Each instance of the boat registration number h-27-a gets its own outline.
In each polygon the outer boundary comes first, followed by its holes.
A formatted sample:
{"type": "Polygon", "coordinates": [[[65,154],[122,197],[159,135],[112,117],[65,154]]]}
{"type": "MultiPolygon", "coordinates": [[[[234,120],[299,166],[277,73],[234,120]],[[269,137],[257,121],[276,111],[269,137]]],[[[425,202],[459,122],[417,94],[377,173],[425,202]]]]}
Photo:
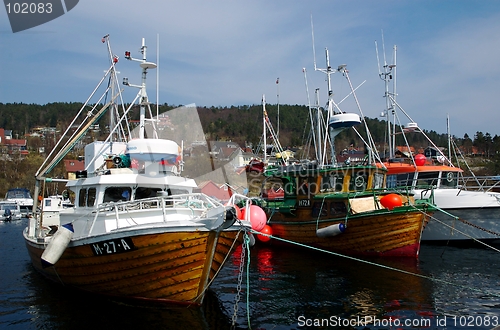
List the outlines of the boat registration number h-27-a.
{"type": "Polygon", "coordinates": [[[130,237],[115,239],[91,244],[92,250],[95,256],[106,255],[126,252],[131,251],[136,249],[130,237]]]}

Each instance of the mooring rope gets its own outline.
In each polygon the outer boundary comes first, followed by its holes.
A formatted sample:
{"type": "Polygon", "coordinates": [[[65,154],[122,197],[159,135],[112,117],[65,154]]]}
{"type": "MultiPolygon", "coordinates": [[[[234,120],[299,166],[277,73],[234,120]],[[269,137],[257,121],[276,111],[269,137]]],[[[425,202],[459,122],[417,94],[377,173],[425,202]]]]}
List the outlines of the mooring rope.
{"type": "MultiPolygon", "coordinates": [[[[292,241],[275,236],[264,233],[261,233],[251,229],[252,233],[261,235],[284,242],[296,245],[318,251],[359,262],[382,268],[421,278],[429,280],[435,282],[439,282],[444,284],[467,289],[480,293],[484,294],[488,294],[479,289],[474,288],[465,286],[448,281],[431,277],[424,275],[415,273],[397,268],[384,265],[369,261],[335,252],[322,249],[304,244],[292,241]]],[[[496,297],[500,297],[500,294],[488,293],[491,295],[496,297]]]]}
{"type": "MultiPolygon", "coordinates": [[[[451,226],[440,220],[431,215],[430,214],[430,218],[435,221],[449,228],[454,231],[455,231],[476,242],[483,245],[484,246],[497,252],[500,252],[500,249],[498,249],[490,245],[459,230],[452,226],[451,226]]],[[[434,208],[448,216],[463,223],[467,225],[468,224],[466,220],[462,220],[458,217],[434,205],[433,206],[434,208]]],[[[485,230],[483,231],[489,232],[489,231],[476,225],[472,224],[469,224],[472,226],[478,229],[485,230]]]]}

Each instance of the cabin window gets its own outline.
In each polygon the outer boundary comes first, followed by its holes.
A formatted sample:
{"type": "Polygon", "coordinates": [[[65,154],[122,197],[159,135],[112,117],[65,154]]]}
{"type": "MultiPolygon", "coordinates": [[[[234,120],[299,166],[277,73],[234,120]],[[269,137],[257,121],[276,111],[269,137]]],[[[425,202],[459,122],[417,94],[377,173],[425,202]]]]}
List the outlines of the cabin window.
{"type": "Polygon", "coordinates": [[[343,202],[332,202],[330,205],[330,214],[333,216],[345,215],[347,213],[347,209],[345,203],[343,202]]]}
{"type": "Polygon", "coordinates": [[[107,187],[104,194],[104,198],[103,202],[113,202],[126,201],[130,200],[131,192],[131,188],[129,187],[107,187]]]}
{"type": "Polygon", "coordinates": [[[79,193],[78,206],[80,207],[84,207],[86,206],[87,194],[87,189],[80,189],[79,193]]]}
{"type": "Polygon", "coordinates": [[[166,190],[170,192],[169,195],[173,195],[188,194],[189,192],[188,190],[184,189],[168,189],[166,190]]]}
{"type": "Polygon", "coordinates": [[[87,201],[86,205],[89,207],[93,207],[95,205],[96,197],[96,188],[89,188],[88,190],[87,197],[87,201]]]}
{"type": "Polygon", "coordinates": [[[457,187],[458,182],[457,179],[457,173],[453,172],[442,172],[441,184],[440,187],[443,188],[453,188],[457,187]]]}
{"type": "Polygon", "coordinates": [[[316,202],[313,204],[312,211],[312,216],[315,217],[323,217],[327,215],[327,203],[323,202],[316,202]]]}
{"type": "Polygon", "coordinates": [[[341,192],[343,189],[343,184],[344,178],[343,174],[339,173],[335,173],[335,174],[331,173],[322,177],[321,190],[324,191],[328,191],[341,192]]]}
{"type": "Polygon", "coordinates": [[[148,198],[152,198],[157,196],[157,192],[162,190],[159,188],[154,188],[138,187],[135,192],[135,200],[148,198]]]}
{"type": "Polygon", "coordinates": [[[439,172],[419,172],[418,175],[417,186],[425,188],[429,186],[437,186],[439,179],[439,172]]]}
{"type": "Polygon", "coordinates": [[[368,178],[368,172],[366,172],[362,170],[358,171],[353,171],[353,173],[351,176],[349,184],[349,190],[352,191],[362,191],[366,190],[367,186],[368,178]]]}
{"type": "Polygon", "coordinates": [[[383,188],[384,180],[384,174],[380,173],[375,173],[373,177],[373,187],[374,189],[378,189],[383,188]]]}
{"type": "Polygon", "coordinates": [[[304,195],[308,196],[311,193],[315,193],[316,191],[317,186],[315,181],[313,177],[302,177],[297,179],[299,184],[298,185],[297,191],[298,195],[304,195]]]}
{"type": "Polygon", "coordinates": [[[415,177],[415,172],[410,172],[412,173],[408,173],[398,174],[397,177],[397,181],[396,186],[400,187],[401,186],[413,186],[413,182],[415,177]]]}

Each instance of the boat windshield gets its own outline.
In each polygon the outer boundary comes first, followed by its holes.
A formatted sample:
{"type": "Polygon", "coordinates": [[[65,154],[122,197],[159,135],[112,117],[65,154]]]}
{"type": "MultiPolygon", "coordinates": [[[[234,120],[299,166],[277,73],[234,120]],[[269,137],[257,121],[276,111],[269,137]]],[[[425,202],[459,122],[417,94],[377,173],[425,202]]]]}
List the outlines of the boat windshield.
{"type": "Polygon", "coordinates": [[[12,199],[27,198],[31,199],[31,196],[29,190],[25,189],[17,189],[13,190],[9,190],[6,195],[6,199],[12,199]]]}
{"type": "Polygon", "coordinates": [[[387,176],[386,182],[387,188],[406,187],[411,186],[413,185],[413,181],[415,176],[415,172],[409,172],[411,173],[392,174],[387,176]]]}
{"type": "Polygon", "coordinates": [[[432,185],[432,186],[443,189],[450,188],[457,188],[457,177],[456,173],[452,172],[441,172],[438,171],[434,172],[419,172],[417,179],[417,187],[424,187],[432,185]]]}
{"type": "Polygon", "coordinates": [[[11,211],[17,210],[17,204],[0,204],[0,210],[8,210],[6,209],[13,210],[11,211]]]}

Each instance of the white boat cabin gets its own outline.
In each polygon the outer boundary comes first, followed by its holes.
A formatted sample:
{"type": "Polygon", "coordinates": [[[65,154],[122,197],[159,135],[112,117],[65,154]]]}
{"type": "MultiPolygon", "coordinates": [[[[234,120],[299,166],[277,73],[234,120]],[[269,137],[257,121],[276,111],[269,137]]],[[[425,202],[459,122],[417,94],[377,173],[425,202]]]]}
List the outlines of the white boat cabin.
{"type": "Polygon", "coordinates": [[[67,186],[75,195],[75,208],[94,208],[102,203],[124,202],[157,197],[191,193],[197,186],[194,180],[179,176],[179,165],[181,150],[175,141],[158,139],[136,139],[125,143],[114,143],[94,142],[85,147],[85,171],[77,173],[77,179],[68,182],[67,186]]]}

